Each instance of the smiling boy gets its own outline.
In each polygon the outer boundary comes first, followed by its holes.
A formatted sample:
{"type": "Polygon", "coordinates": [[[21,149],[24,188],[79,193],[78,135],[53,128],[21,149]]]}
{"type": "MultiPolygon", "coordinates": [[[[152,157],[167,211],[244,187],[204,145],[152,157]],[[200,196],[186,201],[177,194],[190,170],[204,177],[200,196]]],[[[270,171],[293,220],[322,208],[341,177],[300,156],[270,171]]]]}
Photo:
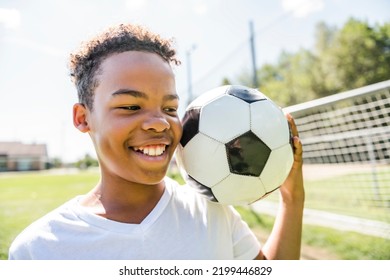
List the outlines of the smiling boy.
{"type": "Polygon", "coordinates": [[[271,235],[262,248],[254,235],[233,208],[209,201],[186,186],[180,186],[165,175],[182,134],[182,128],[177,111],[179,102],[172,65],[178,64],[171,43],[141,27],[121,24],[110,28],[96,37],[83,44],[79,51],[71,55],[70,71],[78,92],[79,102],[73,106],[73,122],[77,129],[90,135],[98,157],[101,173],[100,181],[89,193],[77,197],[33,223],[18,236],[10,248],[9,259],[255,259],[292,259],[299,258],[304,194],[302,176],[302,148],[293,119],[288,116],[294,135],[294,164],[289,176],[280,189],[281,195],[280,209],[271,235]]]}

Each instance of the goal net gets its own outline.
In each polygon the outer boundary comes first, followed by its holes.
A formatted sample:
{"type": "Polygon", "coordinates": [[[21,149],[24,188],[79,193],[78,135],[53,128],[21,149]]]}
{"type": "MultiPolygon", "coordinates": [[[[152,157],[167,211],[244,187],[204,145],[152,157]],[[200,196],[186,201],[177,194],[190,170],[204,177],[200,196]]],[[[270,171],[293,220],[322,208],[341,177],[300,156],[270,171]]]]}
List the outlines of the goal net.
{"type": "Polygon", "coordinates": [[[323,98],[285,108],[285,111],[292,113],[298,127],[304,150],[304,170],[306,193],[306,207],[384,221],[390,222],[390,80],[383,82],[323,98]]]}

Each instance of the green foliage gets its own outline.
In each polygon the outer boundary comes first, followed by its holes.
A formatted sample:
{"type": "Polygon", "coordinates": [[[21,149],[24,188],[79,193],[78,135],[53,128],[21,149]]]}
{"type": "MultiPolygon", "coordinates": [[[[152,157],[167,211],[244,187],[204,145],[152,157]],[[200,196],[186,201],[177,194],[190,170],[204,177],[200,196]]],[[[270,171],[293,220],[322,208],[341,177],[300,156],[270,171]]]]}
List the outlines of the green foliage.
{"type": "Polygon", "coordinates": [[[366,22],[362,22],[351,18],[340,31],[336,34],[333,46],[328,50],[328,54],[331,58],[333,63],[333,70],[338,74],[334,78],[335,89],[339,91],[355,88],[385,80],[390,78],[390,46],[389,35],[385,31],[389,29],[390,23],[386,24],[381,27],[377,25],[373,27],[369,26],[366,22]]]}
{"type": "Polygon", "coordinates": [[[292,54],[284,52],[280,55],[278,65],[274,66],[269,64],[262,67],[258,74],[260,78],[260,84],[261,82],[260,90],[281,106],[292,104],[295,104],[315,98],[315,94],[310,87],[311,83],[311,70],[314,58],[311,53],[303,49],[301,49],[298,53],[292,54]]]}
{"type": "MultiPolygon", "coordinates": [[[[390,79],[390,23],[379,25],[371,26],[366,22],[351,18],[345,24],[342,28],[329,27],[323,22],[317,24],[315,36],[314,50],[301,49],[295,53],[282,52],[277,63],[263,65],[258,71],[258,76],[260,80],[260,90],[281,106],[286,106],[345,91],[390,79]]],[[[249,79],[246,74],[239,78],[244,85],[249,79]]]]}
{"type": "Polygon", "coordinates": [[[222,81],[222,85],[231,85],[232,84],[228,78],[224,77],[222,81]]]}
{"type": "Polygon", "coordinates": [[[51,168],[59,168],[63,167],[63,163],[61,159],[62,158],[56,157],[52,159],[51,158],[50,165],[51,163],[51,168]]]}
{"type": "Polygon", "coordinates": [[[86,154],[83,159],[81,159],[75,163],[75,167],[82,169],[86,169],[92,167],[98,167],[99,165],[98,161],[94,158],[88,154],[86,154]]]}

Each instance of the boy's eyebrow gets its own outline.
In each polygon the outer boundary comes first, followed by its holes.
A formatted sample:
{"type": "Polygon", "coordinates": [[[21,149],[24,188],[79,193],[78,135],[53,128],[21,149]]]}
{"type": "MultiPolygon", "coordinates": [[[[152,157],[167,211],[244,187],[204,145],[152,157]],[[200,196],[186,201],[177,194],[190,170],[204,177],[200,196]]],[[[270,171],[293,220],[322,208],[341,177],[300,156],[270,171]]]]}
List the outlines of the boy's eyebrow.
{"type": "MultiPolygon", "coordinates": [[[[112,93],[112,95],[113,97],[117,95],[129,95],[134,97],[139,98],[149,99],[148,95],[143,92],[141,92],[136,90],[126,89],[120,89],[112,93]]],[[[167,101],[174,100],[179,100],[179,96],[175,93],[176,94],[168,94],[163,97],[163,100],[167,101]]]]}
{"type": "Polygon", "coordinates": [[[148,99],[148,96],[144,93],[136,90],[126,89],[120,89],[112,93],[112,95],[113,97],[117,95],[130,95],[134,97],[148,99]]]}
{"type": "Polygon", "coordinates": [[[164,101],[179,100],[181,99],[179,98],[178,94],[174,93],[176,94],[169,94],[164,96],[163,99],[164,101]]]}

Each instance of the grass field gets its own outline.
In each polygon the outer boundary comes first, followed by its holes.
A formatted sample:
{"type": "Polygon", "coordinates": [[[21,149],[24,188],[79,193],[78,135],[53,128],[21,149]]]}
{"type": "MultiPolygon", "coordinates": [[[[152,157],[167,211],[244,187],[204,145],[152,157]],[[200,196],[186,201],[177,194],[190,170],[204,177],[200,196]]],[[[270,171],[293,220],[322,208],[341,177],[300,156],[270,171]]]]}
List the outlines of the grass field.
{"type": "MultiPolygon", "coordinates": [[[[310,255],[316,259],[366,260],[390,260],[390,243],[388,239],[374,237],[352,232],[339,231],[323,227],[308,225],[304,225],[302,239],[302,256],[305,257],[305,248],[310,247],[310,255]]],[[[255,233],[259,232],[263,235],[269,234],[272,228],[274,222],[274,218],[266,215],[260,215],[247,208],[239,207],[237,208],[243,218],[249,225],[255,233]]]]}
{"type": "MultiPolygon", "coordinates": [[[[322,177],[318,175],[319,179],[314,179],[315,176],[310,176],[311,178],[305,180],[305,207],[309,209],[321,210],[333,213],[380,221],[390,223],[390,166],[377,171],[375,175],[376,182],[373,184],[373,175],[370,171],[354,173],[355,172],[329,177],[331,176],[322,177]]],[[[278,199],[278,195],[272,194],[266,198],[274,202],[278,199]]],[[[317,172],[322,173],[321,168],[317,172]]]]}
{"type": "MultiPolygon", "coordinates": [[[[98,172],[80,172],[76,173],[53,174],[47,173],[0,174],[0,259],[6,259],[8,254],[8,246],[20,231],[33,221],[77,195],[88,192],[96,183],[99,177],[98,172]]],[[[390,259],[390,242],[384,239],[367,237],[363,235],[342,233],[324,228],[305,226],[304,231],[304,243],[314,246],[325,247],[336,252],[342,259],[390,259]]],[[[331,205],[336,198],[340,198],[341,194],[334,194],[338,189],[331,190],[328,184],[332,185],[332,181],[327,180],[317,181],[313,184],[306,185],[306,193],[310,201],[311,196],[318,196],[325,202],[320,207],[324,207],[327,200],[331,205]]],[[[248,221],[251,227],[267,231],[272,227],[272,218],[263,216],[261,218],[244,209],[240,209],[244,219],[248,221]]],[[[368,216],[365,212],[359,209],[350,209],[356,215],[368,216]]],[[[340,203],[344,208],[349,199],[348,195],[340,203]]],[[[339,208],[335,207],[334,212],[339,208]]]]}
{"type": "Polygon", "coordinates": [[[366,172],[352,173],[325,179],[319,180],[306,180],[307,196],[307,202],[306,207],[314,209],[330,211],[341,214],[376,220],[380,220],[386,222],[390,222],[390,167],[386,169],[378,170],[374,175],[370,172],[366,172]],[[375,175],[375,182],[372,180],[375,175]]]}

